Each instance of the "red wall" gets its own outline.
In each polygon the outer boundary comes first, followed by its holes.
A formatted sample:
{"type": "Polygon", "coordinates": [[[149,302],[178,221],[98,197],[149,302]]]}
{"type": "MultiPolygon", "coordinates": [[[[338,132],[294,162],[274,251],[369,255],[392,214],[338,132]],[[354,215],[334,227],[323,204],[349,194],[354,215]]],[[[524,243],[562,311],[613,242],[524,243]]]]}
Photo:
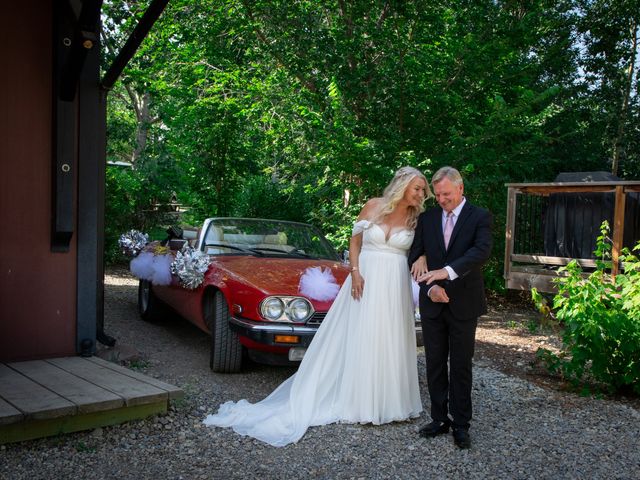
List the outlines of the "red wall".
{"type": "Polygon", "coordinates": [[[51,253],[50,248],[51,214],[52,114],[52,3],[39,0],[23,0],[19,2],[3,2],[0,11],[0,161],[0,361],[6,361],[68,355],[75,355],[76,321],[76,247],[75,234],[68,253],[51,253]]]}

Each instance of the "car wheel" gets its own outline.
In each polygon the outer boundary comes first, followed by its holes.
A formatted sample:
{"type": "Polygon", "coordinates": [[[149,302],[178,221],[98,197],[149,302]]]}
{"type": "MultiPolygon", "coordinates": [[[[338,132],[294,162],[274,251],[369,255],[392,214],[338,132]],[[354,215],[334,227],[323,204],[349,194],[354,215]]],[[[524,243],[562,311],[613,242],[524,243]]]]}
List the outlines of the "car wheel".
{"type": "Polygon", "coordinates": [[[222,292],[217,291],[214,295],[207,296],[205,302],[205,321],[211,332],[210,363],[211,370],[218,373],[236,373],[240,371],[242,366],[243,352],[243,348],[236,333],[229,328],[230,314],[226,300],[222,292]]]}
{"type": "Polygon", "coordinates": [[[146,280],[140,280],[138,290],[138,308],[140,316],[144,321],[154,322],[160,320],[162,315],[162,306],[161,301],[157,298],[153,292],[151,283],[146,280]]]}

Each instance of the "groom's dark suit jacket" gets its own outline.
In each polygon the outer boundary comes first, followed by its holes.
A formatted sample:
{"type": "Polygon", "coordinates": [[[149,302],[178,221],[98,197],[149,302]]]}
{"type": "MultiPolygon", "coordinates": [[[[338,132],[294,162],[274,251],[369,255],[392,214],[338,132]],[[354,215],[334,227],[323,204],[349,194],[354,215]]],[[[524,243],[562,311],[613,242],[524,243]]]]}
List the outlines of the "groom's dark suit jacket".
{"type": "MultiPolygon", "coordinates": [[[[442,210],[439,206],[422,213],[419,217],[413,244],[409,253],[409,266],[421,255],[426,254],[429,272],[449,265],[459,276],[455,279],[435,282],[445,288],[449,301],[449,308],[454,317],[462,319],[475,318],[487,312],[482,266],[489,257],[492,245],[492,237],[491,233],[492,217],[487,210],[471,205],[467,199],[460,213],[451,236],[448,249],[445,249],[442,222],[442,210]]],[[[427,294],[430,287],[423,283],[420,287],[420,312],[424,317],[435,318],[440,314],[444,304],[431,302],[427,294]]]]}

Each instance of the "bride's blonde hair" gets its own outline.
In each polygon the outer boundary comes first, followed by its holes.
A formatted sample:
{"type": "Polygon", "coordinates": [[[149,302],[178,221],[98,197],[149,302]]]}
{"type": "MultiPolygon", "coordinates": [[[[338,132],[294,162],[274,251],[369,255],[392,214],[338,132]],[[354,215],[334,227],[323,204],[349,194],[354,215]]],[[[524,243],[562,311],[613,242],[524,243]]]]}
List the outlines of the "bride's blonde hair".
{"type": "MultiPolygon", "coordinates": [[[[384,190],[378,210],[374,216],[373,223],[379,223],[384,217],[392,212],[403,197],[408,186],[413,179],[417,177],[422,178],[425,182],[426,189],[425,200],[433,196],[426,178],[418,169],[410,166],[406,166],[401,168],[395,173],[394,177],[384,190]]],[[[417,223],[417,217],[424,209],[424,200],[418,207],[410,206],[406,221],[407,227],[414,228],[417,223]]]]}

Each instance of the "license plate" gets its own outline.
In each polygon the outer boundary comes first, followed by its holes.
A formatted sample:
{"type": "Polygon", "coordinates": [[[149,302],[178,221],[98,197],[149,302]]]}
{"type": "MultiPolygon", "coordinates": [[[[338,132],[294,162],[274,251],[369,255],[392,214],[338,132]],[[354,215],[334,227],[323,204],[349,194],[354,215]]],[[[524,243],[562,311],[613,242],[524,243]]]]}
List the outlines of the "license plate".
{"type": "Polygon", "coordinates": [[[288,353],[288,357],[289,361],[301,361],[305,355],[307,348],[294,347],[289,349],[288,353]]]}

